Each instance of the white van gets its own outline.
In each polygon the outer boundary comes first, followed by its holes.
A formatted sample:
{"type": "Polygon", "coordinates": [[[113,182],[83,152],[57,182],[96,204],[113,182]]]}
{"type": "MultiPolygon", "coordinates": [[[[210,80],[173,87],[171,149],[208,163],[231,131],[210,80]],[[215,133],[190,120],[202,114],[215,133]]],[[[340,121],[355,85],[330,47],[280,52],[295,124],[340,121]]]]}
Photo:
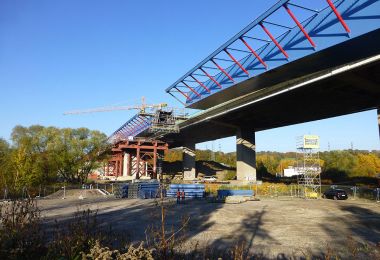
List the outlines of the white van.
{"type": "Polygon", "coordinates": [[[203,181],[208,182],[213,182],[218,181],[216,180],[218,179],[213,176],[204,176],[203,179],[203,181]]]}

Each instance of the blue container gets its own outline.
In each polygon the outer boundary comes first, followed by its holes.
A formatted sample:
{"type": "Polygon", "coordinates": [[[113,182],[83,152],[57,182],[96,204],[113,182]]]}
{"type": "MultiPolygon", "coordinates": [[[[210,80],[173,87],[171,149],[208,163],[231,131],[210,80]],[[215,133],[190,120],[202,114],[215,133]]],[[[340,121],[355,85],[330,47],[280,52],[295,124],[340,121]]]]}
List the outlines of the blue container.
{"type": "Polygon", "coordinates": [[[253,196],[253,191],[251,190],[218,190],[217,193],[219,198],[221,198],[229,196],[253,196]]]}
{"type": "Polygon", "coordinates": [[[169,190],[167,192],[167,196],[170,197],[176,197],[177,195],[177,191],[179,190],[180,192],[184,191],[185,193],[185,197],[188,198],[203,198],[205,194],[205,185],[201,184],[172,184],[169,186],[169,190]]]}

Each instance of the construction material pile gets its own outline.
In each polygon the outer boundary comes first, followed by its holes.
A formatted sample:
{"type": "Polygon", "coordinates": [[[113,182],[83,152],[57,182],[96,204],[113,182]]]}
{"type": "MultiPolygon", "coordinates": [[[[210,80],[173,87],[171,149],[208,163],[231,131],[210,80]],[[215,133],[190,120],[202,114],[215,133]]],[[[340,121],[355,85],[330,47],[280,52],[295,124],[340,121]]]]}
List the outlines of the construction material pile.
{"type": "Polygon", "coordinates": [[[143,199],[153,198],[157,198],[159,194],[159,190],[160,186],[159,182],[152,182],[148,183],[140,183],[138,187],[138,192],[137,197],[143,199]]]}
{"type": "Polygon", "coordinates": [[[188,198],[203,198],[205,195],[205,185],[203,184],[171,184],[167,192],[167,197],[176,197],[177,195],[177,191],[183,192],[184,190],[185,194],[185,197],[188,198]]]}
{"type": "Polygon", "coordinates": [[[158,197],[160,184],[157,180],[153,182],[142,182],[132,183],[120,185],[118,189],[115,192],[115,197],[122,198],[129,198],[134,199],[138,198],[145,199],[150,198],[154,198],[158,197]]]}
{"type": "Polygon", "coordinates": [[[252,200],[255,198],[253,196],[254,194],[252,190],[218,190],[217,193],[217,198],[220,200],[230,204],[236,204],[252,200]]]}
{"type": "Polygon", "coordinates": [[[218,198],[224,198],[228,196],[246,196],[250,197],[254,195],[252,190],[218,190],[217,193],[218,198]]]}

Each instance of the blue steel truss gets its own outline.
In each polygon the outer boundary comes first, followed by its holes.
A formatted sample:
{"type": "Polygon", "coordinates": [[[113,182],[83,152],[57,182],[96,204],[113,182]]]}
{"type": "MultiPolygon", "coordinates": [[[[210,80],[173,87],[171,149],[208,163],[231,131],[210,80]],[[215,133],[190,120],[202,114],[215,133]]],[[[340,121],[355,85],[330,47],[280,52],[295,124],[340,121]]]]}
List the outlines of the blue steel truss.
{"type": "Polygon", "coordinates": [[[153,117],[148,115],[149,116],[142,114],[137,114],[134,116],[124,124],[112,134],[109,138],[109,140],[113,143],[115,143],[121,140],[128,140],[128,138],[137,136],[139,134],[150,128],[152,124],[153,117]]]}
{"type": "Polygon", "coordinates": [[[207,97],[241,82],[264,73],[298,59],[380,28],[380,0],[281,0],[224,44],[179,79],[165,91],[186,106],[190,106],[207,97]],[[320,2],[321,9],[313,9],[309,4],[320,2]]]}

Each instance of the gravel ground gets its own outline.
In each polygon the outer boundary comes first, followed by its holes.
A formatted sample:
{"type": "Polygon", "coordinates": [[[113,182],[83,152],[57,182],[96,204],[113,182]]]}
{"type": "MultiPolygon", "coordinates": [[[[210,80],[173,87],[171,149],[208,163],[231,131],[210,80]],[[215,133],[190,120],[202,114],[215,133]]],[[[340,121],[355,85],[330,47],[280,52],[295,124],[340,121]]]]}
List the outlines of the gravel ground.
{"type": "MultiPolygon", "coordinates": [[[[361,243],[375,245],[380,242],[380,203],[352,200],[343,201],[323,200],[305,200],[293,198],[273,199],[262,198],[261,201],[250,201],[238,204],[209,203],[205,201],[188,201],[183,205],[175,205],[174,201],[167,201],[167,225],[176,229],[180,226],[182,217],[191,217],[186,232],[185,242],[190,244],[197,242],[202,246],[208,246],[221,249],[233,246],[239,241],[243,241],[251,253],[261,254],[271,258],[281,258],[283,254],[287,256],[301,256],[308,252],[318,256],[329,247],[335,252],[339,253],[343,256],[349,256],[347,249],[351,237],[361,243]]],[[[98,197],[89,198],[82,200],[73,197],[68,199],[47,199],[38,201],[47,227],[51,225],[55,219],[62,220],[69,218],[79,209],[90,209],[98,211],[98,218],[102,226],[107,227],[112,226],[113,230],[127,234],[134,241],[144,240],[146,228],[150,225],[159,223],[160,212],[154,200],[121,199],[98,197]]]]}

